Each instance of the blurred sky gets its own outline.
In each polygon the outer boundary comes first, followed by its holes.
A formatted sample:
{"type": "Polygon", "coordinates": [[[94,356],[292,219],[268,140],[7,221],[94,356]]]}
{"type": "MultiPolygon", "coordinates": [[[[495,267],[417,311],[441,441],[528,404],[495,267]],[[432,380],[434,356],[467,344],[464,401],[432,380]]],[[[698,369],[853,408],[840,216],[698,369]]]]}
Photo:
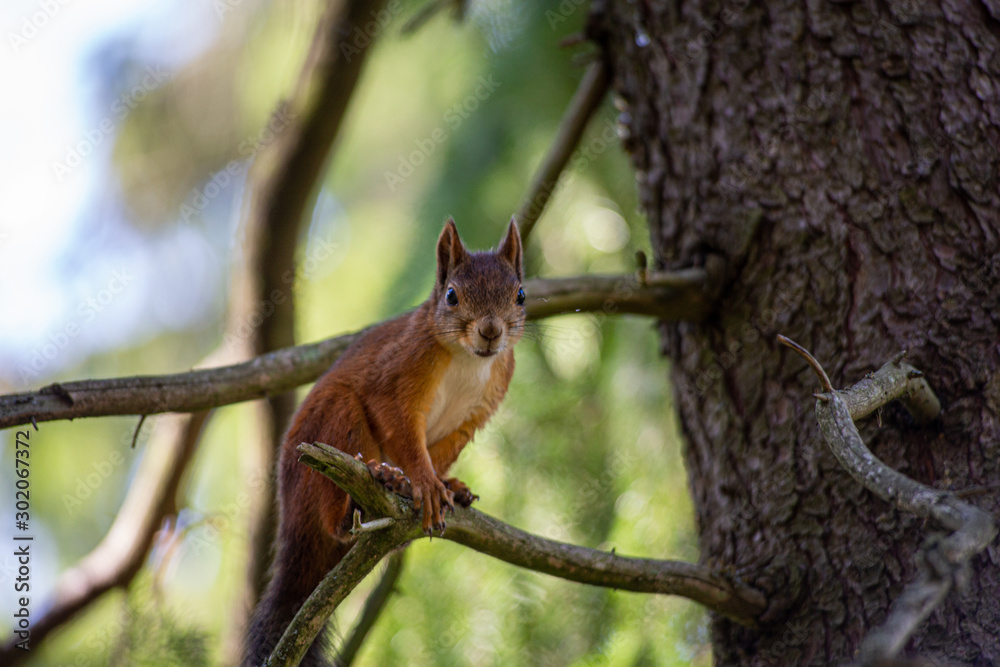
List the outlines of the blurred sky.
{"type": "Polygon", "coordinates": [[[149,92],[170,78],[171,73],[210,45],[224,19],[212,3],[191,3],[178,0],[4,0],[0,12],[0,77],[6,92],[0,108],[0,284],[6,302],[0,314],[0,391],[38,386],[90,354],[154,335],[164,328],[181,329],[210,314],[225,262],[229,233],[209,238],[200,226],[171,225],[160,230],[140,231],[126,219],[110,156],[118,125],[149,92]]]}

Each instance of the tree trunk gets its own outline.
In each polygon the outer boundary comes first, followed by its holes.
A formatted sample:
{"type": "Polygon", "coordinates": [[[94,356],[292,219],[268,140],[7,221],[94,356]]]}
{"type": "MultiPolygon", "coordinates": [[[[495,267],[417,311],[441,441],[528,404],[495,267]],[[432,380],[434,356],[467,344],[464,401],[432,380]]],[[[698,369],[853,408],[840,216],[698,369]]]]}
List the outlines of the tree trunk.
{"type": "MultiPolygon", "coordinates": [[[[717,617],[713,625],[713,646],[718,664],[831,664],[851,658],[865,635],[885,618],[891,602],[916,575],[919,546],[934,527],[896,510],[864,490],[841,469],[818,433],[814,410],[815,376],[798,356],[774,342],[780,331],[812,350],[837,386],[846,388],[905,348],[940,397],[944,411],[937,423],[920,428],[895,404],[858,426],[870,447],[887,464],[928,485],[955,490],[994,485],[967,500],[997,515],[1000,450],[1000,199],[997,181],[1000,126],[1000,4],[928,1],[719,3],[710,1],[610,0],[594,2],[589,30],[612,66],[626,148],[632,157],[659,267],[719,266],[724,277],[716,313],[703,324],[663,324],[663,349],[671,358],[703,558],[732,568],[774,595],[773,623],[754,631],[717,617]]],[[[996,543],[974,560],[967,589],[952,592],[911,641],[906,652],[951,664],[1000,664],[1000,550],[996,543]]]]}

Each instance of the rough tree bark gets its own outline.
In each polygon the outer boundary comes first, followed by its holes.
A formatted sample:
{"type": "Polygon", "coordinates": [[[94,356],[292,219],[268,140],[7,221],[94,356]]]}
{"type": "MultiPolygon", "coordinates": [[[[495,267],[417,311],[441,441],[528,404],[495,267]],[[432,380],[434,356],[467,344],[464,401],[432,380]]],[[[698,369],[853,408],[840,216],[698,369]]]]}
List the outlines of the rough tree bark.
{"type": "MultiPolygon", "coordinates": [[[[1000,4],[926,1],[848,2],[605,0],[594,3],[588,29],[610,62],[626,148],[631,153],[659,267],[674,269],[718,261],[728,278],[715,316],[701,324],[663,324],[663,351],[670,356],[703,557],[738,568],[749,582],[767,585],[784,599],[772,625],[753,631],[717,617],[713,622],[713,646],[718,664],[831,664],[851,658],[867,631],[884,619],[891,602],[916,574],[916,555],[931,526],[896,511],[854,483],[835,461],[818,434],[812,395],[818,385],[803,361],[773,341],[779,331],[808,346],[826,367],[835,386],[845,388],[907,347],[911,363],[925,372],[945,410],[930,427],[917,427],[898,405],[859,426],[872,451],[891,466],[938,489],[995,485],[967,500],[997,516],[1000,451],[1000,205],[997,182],[1000,128],[1000,4]]],[[[907,651],[946,664],[1000,664],[1000,547],[995,543],[974,562],[967,589],[952,593],[912,640],[907,651]]]]}

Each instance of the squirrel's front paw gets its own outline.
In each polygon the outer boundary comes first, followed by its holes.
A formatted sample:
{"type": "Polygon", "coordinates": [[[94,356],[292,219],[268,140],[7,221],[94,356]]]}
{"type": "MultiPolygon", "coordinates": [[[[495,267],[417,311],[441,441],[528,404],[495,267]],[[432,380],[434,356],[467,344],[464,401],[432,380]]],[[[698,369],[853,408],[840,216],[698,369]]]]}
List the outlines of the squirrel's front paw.
{"type": "Polygon", "coordinates": [[[473,501],[478,500],[479,496],[473,493],[466,484],[454,477],[442,479],[445,486],[452,491],[454,497],[454,501],[462,507],[470,507],[473,501]]]}
{"type": "Polygon", "coordinates": [[[415,509],[422,512],[422,528],[425,534],[431,535],[432,530],[443,534],[446,525],[443,514],[446,508],[454,510],[454,495],[445,485],[442,481],[435,476],[412,480],[412,486],[414,505],[415,509]]]}
{"type": "Polygon", "coordinates": [[[372,459],[366,464],[373,477],[390,491],[402,496],[409,498],[413,497],[411,481],[403,472],[400,468],[372,459]]]}

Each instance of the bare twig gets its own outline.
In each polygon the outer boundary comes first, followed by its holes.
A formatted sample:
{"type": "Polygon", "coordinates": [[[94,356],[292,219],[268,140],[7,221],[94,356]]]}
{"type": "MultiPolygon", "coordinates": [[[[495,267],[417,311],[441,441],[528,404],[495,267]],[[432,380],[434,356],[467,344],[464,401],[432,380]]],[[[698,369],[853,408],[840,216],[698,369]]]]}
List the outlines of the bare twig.
{"type": "Polygon", "coordinates": [[[880,370],[845,391],[829,391],[817,395],[816,412],[820,428],[833,454],[854,479],[875,494],[900,509],[934,521],[951,534],[944,537],[929,539],[923,548],[920,578],[906,587],[894,603],[886,621],[862,642],[858,658],[860,665],[876,665],[895,658],[928,615],[940,605],[952,588],[966,577],[971,559],[985,549],[997,535],[997,527],[992,516],[960,500],[952,493],[931,488],[904,475],[884,464],[866,447],[853,421],[877,409],[889,401],[900,398],[918,421],[927,421],[936,418],[941,406],[921,373],[903,363],[897,358],[884,365],[880,370]]]}
{"type": "Polygon", "coordinates": [[[386,567],[379,582],[367,598],[359,620],[338,654],[334,664],[338,667],[348,667],[352,664],[366,637],[381,613],[394,590],[403,567],[405,551],[399,550],[390,554],[386,560],[386,567]]]}
{"type": "MultiPolygon", "coordinates": [[[[0,429],[32,422],[115,415],[159,414],[165,412],[193,412],[281,393],[314,380],[327,370],[345,349],[362,335],[361,331],[310,344],[281,349],[238,364],[168,375],[78,381],[51,385],[35,391],[0,396],[0,429]]],[[[653,315],[668,320],[701,320],[711,306],[705,294],[707,279],[699,268],[679,272],[650,274],[650,284],[642,287],[632,275],[528,280],[525,284],[528,318],[535,319],[565,312],[594,312],[653,315]]]]}
{"type": "Polygon", "coordinates": [[[834,391],[832,384],[825,371],[819,363],[807,350],[797,343],[780,334],[776,337],[778,341],[794,350],[807,361],[819,378],[824,390],[831,392],[834,391]]]}
{"type": "Polygon", "coordinates": [[[360,510],[355,509],[353,520],[353,524],[349,534],[357,536],[363,533],[381,530],[390,526],[396,521],[392,518],[384,517],[365,522],[360,521],[360,510]]]}
{"type": "MultiPolygon", "coordinates": [[[[233,298],[233,319],[229,324],[229,332],[244,324],[253,304],[273,294],[275,288],[287,289],[286,298],[272,301],[275,311],[262,325],[260,346],[264,348],[292,344],[291,317],[292,292],[284,278],[294,254],[298,226],[327,157],[363,63],[369,40],[361,42],[348,58],[339,47],[343,35],[354,38],[352,27],[365,21],[381,4],[380,0],[347,3],[331,2],[317,31],[311,54],[291,103],[281,105],[277,113],[290,116],[298,121],[270,149],[281,157],[277,164],[266,159],[259,162],[271,171],[254,170],[260,182],[254,189],[256,199],[247,228],[257,255],[267,255],[257,271],[243,268],[243,278],[234,281],[234,291],[252,282],[247,277],[261,277],[259,294],[233,298]]],[[[166,513],[173,511],[173,492],[163,486],[173,484],[194,450],[185,449],[180,456],[175,450],[172,460],[137,477],[122,512],[101,545],[62,576],[57,586],[52,609],[33,628],[36,641],[112,587],[128,585],[148,551],[152,534],[166,513]],[[155,503],[161,492],[170,495],[170,506],[155,503]]],[[[57,384],[37,394],[32,403],[87,403],[93,394],[86,383],[73,383],[71,391],[57,384]]],[[[168,406],[176,386],[170,380],[185,380],[197,374],[183,374],[169,378],[153,392],[133,396],[159,409],[168,406]]],[[[103,400],[117,400],[114,396],[133,395],[133,382],[127,379],[105,383],[103,400]]],[[[202,429],[204,414],[189,419],[184,434],[175,436],[175,447],[195,445],[190,433],[202,429]]],[[[140,410],[134,412],[141,415],[132,442],[133,449],[147,415],[164,409],[140,410]]],[[[268,363],[249,362],[242,368],[257,367],[255,372],[271,373],[268,363]]],[[[253,552],[265,551],[272,541],[266,534],[258,540],[264,545],[253,552]]],[[[224,383],[218,387],[201,387],[209,391],[226,391],[224,383]]],[[[158,457],[155,442],[147,456],[158,457]]],[[[30,421],[47,419],[40,413],[32,415],[30,421]]],[[[156,378],[144,378],[153,382],[145,387],[156,387],[156,378]]],[[[258,564],[256,569],[262,573],[266,564],[258,564]]],[[[231,380],[241,383],[238,372],[231,380]]],[[[290,413],[293,401],[286,401],[290,413]]],[[[269,458],[263,467],[269,471],[269,458]]]]}
{"type": "Polygon", "coordinates": [[[148,415],[142,414],[140,418],[133,435],[130,448],[134,450],[136,446],[141,429],[148,415]]]}
{"type": "Polygon", "coordinates": [[[298,448],[302,453],[300,460],[335,481],[351,494],[352,499],[371,517],[388,518],[393,520],[384,530],[363,532],[342,560],[324,578],[303,604],[283,634],[263,667],[275,667],[298,664],[337,607],[382,558],[408,541],[415,526],[412,505],[377,483],[364,463],[322,443],[310,444],[304,443],[298,448]]]}
{"type": "Polygon", "coordinates": [[[572,155],[591,117],[604,97],[609,84],[608,66],[599,59],[591,65],[584,75],[563,117],[555,140],[537,172],[516,216],[522,239],[528,238],[555,188],[561,173],[572,155]]]}
{"type": "MultiPolygon", "coordinates": [[[[127,585],[142,566],[154,538],[169,510],[174,509],[174,500],[182,477],[195,450],[208,413],[203,412],[174,419],[175,423],[168,425],[162,420],[155,425],[159,432],[148,445],[142,465],[130,486],[124,502],[105,538],[84,558],[60,575],[51,598],[46,604],[48,611],[33,624],[30,637],[34,643],[42,642],[53,630],[69,620],[103,593],[115,587],[127,585]]],[[[7,644],[0,652],[0,663],[10,665],[30,655],[7,644]]]]}

